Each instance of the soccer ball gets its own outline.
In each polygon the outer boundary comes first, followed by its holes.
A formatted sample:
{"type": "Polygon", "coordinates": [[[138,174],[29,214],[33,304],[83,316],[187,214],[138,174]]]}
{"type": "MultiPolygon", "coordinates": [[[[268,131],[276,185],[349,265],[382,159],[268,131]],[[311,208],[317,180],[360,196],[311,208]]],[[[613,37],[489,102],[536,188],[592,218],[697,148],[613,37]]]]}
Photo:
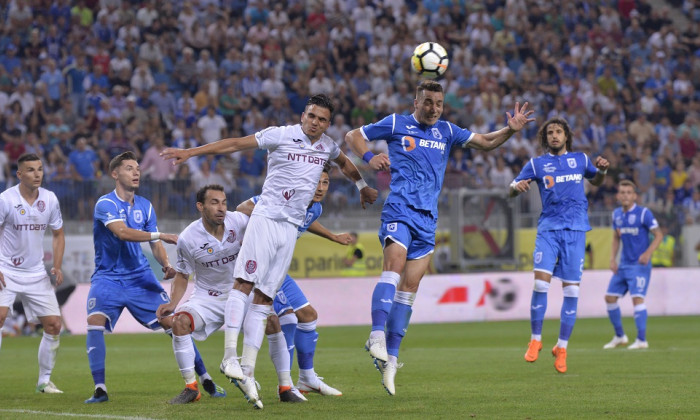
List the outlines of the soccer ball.
{"type": "Polygon", "coordinates": [[[513,307],[517,299],[517,293],[518,289],[511,279],[507,278],[501,278],[492,285],[489,295],[494,308],[500,311],[506,311],[513,307]]]}
{"type": "Polygon", "coordinates": [[[412,68],[420,75],[427,78],[436,78],[443,75],[448,67],[449,59],[446,50],[439,44],[435,42],[425,42],[416,47],[411,58],[412,68]]]}

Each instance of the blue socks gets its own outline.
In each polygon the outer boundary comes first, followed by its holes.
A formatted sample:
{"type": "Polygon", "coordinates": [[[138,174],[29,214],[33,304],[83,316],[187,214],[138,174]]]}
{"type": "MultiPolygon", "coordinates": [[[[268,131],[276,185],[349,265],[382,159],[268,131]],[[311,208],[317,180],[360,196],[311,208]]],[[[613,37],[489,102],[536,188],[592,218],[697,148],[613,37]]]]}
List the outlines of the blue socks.
{"type": "Polygon", "coordinates": [[[533,291],[531,301],[530,317],[531,321],[531,333],[534,335],[541,335],[542,331],[543,322],[545,315],[547,307],[547,298],[548,296],[547,292],[541,292],[533,291]]]}
{"type": "Polygon", "coordinates": [[[295,337],[297,329],[298,321],[296,316],[293,312],[289,314],[286,314],[279,317],[282,332],[284,336],[289,353],[290,357],[290,372],[292,367],[294,358],[295,342],[296,338],[295,337]]]}
{"type": "Polygon", "coordinates": [[[88,360],[93,379],[95,385],[105,385],[105,367],[106,349],[104,337],[105,326],[98,326],[88,325],[86,344],[88,360]]]}
{"type": "Polygon", "coordinates": [[[560,315],[561,319],[559,340],[568,341],[574,328],[577,316],[577,309],[579,290],[579,285],[571,285],[563,288],[563,295],[564,297],[560,315]]]}
{"type": "Polygon", "coordinates": [[[384,331],[389,313],[390,312],[396,291],[396,287],[400,278],[400,274],[390,271],[384,271],[381,275],[379,282],[377,283],[373,292],[371,305],[372,331],[384,331]]]}
{"type": "Polygon", "coordinates": [[[391,356],[398,357],[399,350],[401,342],[406,333],[412,312],[412,305],[415,298],[415,293],[400,291],[396,291],[395,298],[388,317],[386,329],[386,337],[387,353],[391,356]]]}
{"type": "Polygon", "coordinates": [[[624,328],[623,330],[621,311],[618,303],[617,302],[613,303],[607,303],[607,310],[609,318],[614,328],[615,334],[618,337],[622,337],[624,334],[624,328]]]}
{"type": "Polygon", "coordinates": [[[648,317],[646,305],[644,303],[634,306],[634,318],[636,327],[638,332],[637,335],[637,339],[640,341],[646,341],[646,331],[647,317],[648,317]]]}
{"type": "Polygon", "coordinates": [[[313,369],[313,360],[317,343],[318,337],[319,336],[316,330],[316,321],[305,323],[299,323],[297,329],[294,342],[297,350],[298,364],[300,370],[304,370],[313,369]]]}

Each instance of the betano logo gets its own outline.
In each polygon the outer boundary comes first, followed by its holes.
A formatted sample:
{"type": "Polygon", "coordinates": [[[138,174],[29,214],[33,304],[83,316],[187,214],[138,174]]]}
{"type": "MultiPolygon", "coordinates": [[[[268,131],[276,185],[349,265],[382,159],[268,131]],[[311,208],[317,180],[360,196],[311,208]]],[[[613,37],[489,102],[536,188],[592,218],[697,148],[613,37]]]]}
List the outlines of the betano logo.
{"type": "Polygon", "coordinates": [[[545,186],[546,189],[551,189],[554,185],[554,177],[550,175],[546,175],[543,179],[545,186]]]}
{"type": "Polygon", "coordinates": [[[401,138],[401,144],[404,151],[409,152],[410,152],[415,149],[416,145],[415,139],[409,136],[405,136],[401,138]]]}
{"type": "Polygon", "coordinates": [[[401,143],[402,147],[406,152],[410,152],[415,149],[417,144],[421,147],[425,148],[436,149],[444,151],[446,147],[446,143],[434,140],[420,139],[416,140],[416,139],[410,136],[403,136],[401,139],[401,143]]]}

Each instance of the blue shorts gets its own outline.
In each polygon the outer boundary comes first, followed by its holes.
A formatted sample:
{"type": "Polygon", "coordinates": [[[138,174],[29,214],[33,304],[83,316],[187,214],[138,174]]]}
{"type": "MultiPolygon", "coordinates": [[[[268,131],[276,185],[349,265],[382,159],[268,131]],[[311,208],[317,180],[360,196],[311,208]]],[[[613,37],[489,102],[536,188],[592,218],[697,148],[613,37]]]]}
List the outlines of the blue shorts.
{"type": "Polygon", "coordinates": [[[537,232],[533,256],[534,270],[545,272],[567,283],[577,283],[581,281],[584,262],[586,241],[586,232],[582,231],[564,230],[537,232]]]}
{"type": "Polygon", "coordinates": [[[651,269],[651,265],[637,265],[635,266],[629,266],[619,267],[617,273],[612,276],[606,294],[608,295],[622,297],[629,291],[631,297],[645,297],[647,292],[650,280],[651,269]]]}
{"type": "Polygon", "coordinates": [[[107,277],[93,276],[87,302],[87,316],[94,314],[103,314],[107,319],[105,326],[108,331],[112,331],[115,326],[124,308],[128,309],[134,318],[145,327],[154,330],[161,328],[155,314],[159,305],[169,302],[169,297],[155,277],[152,271],[148,270],[139,278],[133,278],[127,283],[107,277]]]}
{"type": "Polygon", "coordinates": [[[391,240],[399,244],[407,250],[407,259],[413,260],[422,258],[433,253],[435,246],[435,234],[437,223],[437,218],[433,216],[430,211],[415,209],[409,206],[398,203],[386,203],[382,211],[381,218],[381,227],[378,235],[383,247],[387,246],[387,240],[391,240]]]}
{"type": "Polygon", "coordinates": [[[310,304],[308,300],[294,279],[287,275],[284,280],[273,301],[273,307],[275,312],[279,317],[290,309],[295,312],[310,304]]]}

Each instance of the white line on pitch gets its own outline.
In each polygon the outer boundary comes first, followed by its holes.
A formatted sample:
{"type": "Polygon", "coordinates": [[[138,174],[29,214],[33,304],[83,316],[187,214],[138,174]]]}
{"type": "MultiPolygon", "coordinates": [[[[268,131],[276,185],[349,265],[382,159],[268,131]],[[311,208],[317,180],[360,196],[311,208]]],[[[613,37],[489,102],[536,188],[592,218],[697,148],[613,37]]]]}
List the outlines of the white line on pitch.
{"type": "Polygon", "coordinates": [[[57,412],[41,411],[21,409],[0,409],[0,412],[12,413],[27,414],[36,414],[69,417],[97,418],[115,419],[126,420],[155,420],[145,417],[139,417],[125,416],[97,414],[85,414],[69,413],[57,412]]]}

